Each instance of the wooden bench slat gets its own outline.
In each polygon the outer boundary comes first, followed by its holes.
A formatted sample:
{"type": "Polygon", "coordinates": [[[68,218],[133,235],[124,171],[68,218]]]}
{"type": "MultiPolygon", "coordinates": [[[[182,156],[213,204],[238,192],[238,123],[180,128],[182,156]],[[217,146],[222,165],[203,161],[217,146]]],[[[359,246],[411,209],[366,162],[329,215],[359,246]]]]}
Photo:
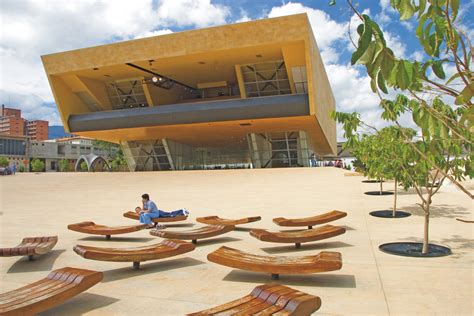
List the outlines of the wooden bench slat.
{"type": "Polygon", "coordinates": [[[207,217],[202,217],[196,218],[196,221],[206,224],[211,225],[230,225],[235,226],[249,223],[258,221],[262,220],[260,216],[248,217],[237,219],[227,219],[221,218],[218,216],[205,216],[207,217]]]}
{"type": "Polygon", "coordinates": [[[260,301],[258,304],[246,305],[242,305],[240,310],[236,311],[234,315],[252,315],[261,311],[275,304],[278,300],[278,299],[284,295],[287,295],[295,291],[290,288],[284,287],[279,290],[271,293],[269,293],[268,297],[264,298],[259,297],[260,301]]]}
{"type": "Polygon", "coordinates": [[[77,276],[76,274],[70,274],[72,273],[64,275],[62,279],[35,289],[34,291],[25,293],[25,292],[21,295],[17,295],[10,297],[10,299],[2,303],[4,308],[7,308],[11,306],[16,305],[21,306],[25,302],[33,302],[36,298],[41,297],[50,293],[55,293],[57,290],[67,286],[72,283],[77,276]]]}
{"type": "Polygon", "coordinates": [[[310,315],[321,307],[321,301],[319,297],[304,293],[283,285],[272,283],[257,286],[252,293],[241,298],[222,305],[198,312],[187,315],[191,316],[214,315],[304,315],[310,315]]]}
{"type": "Polygon", "coordinates": [[[26,256],[41,255],[46,253],[50,251],[56,244],[58,240],[58,236],[50,236],[46,237],[29,237],[23,238],[22,242],[18,245],[14,247],[6,248],[0,248],[0,256],[6,257],[9,256],[26,256]]]}
{"type": "Polygon", "coordinates": [[[268,242],[283,243],[293,243],[298,244],[307,242],[311,242],[325,239],[337,236],[345,233],[346,229],[343,227],[329,225],[325,225],[314,229],[310,229],[296,232],[272,232],[262,229],[253,229],[248,233],[252,236],[262,241],[268,242]]]}
{"type": "Polygon", "coordinates": [[[35,314],[46,310],[61,303],[70,298],[86,290],[102,280],[103,276],[102,272],[80,269],[65,267],[67,268],[60,269],[53,271],[45,278],[18,289],[1,294],[0,307],[0,314],[7,315],[35,314]]]}
{"type": "Polygon", "coordinates": [[[94,222],[83,222],[72,224],[70,224],[66,227],[70,230],[88,234],[101,235],[109,236],[111,235],[124,234],[134,232],[145,229],[148,226],[145,224],[134,225],[120,226],[116,226],[112,227],[108,226],[95,224],[94,222]]]}
{"type": "Polygon", "coordinates": [[[195,240],[208,238],[213,237],[224,234],[233,230],[234,230],[235,226],[229,225],[209,225],[195,229],[188,230],[182,231],[175,231],[151,230],[150,233],[151,235],[160,237],[165,238],[175,239],[190,240],[195,240]]]}
{"type": "MultiPolygon", "coordinates": [[[[188,217],[189,216],[179,215],[181,216],[171,217],[164,217],[154,218],[153,217],[152,222],[157,223],[172,222],[183,221],[187,219],[188,217]]],[[[124,213],[123,212],[123,216],[130,219],[139,220],[139,214],[133,211],[129,211],[124,213]]]]}
{"type": "Polygon", "coordinates": [[[341,254],[337,252],[321,252],[317,255],[292,257],[282,256],[265,256],[252,254],[228,247],[223,246],[207,255],[209,261],[230,267],[245,270],[257,272],[263,272],[273,274],[305,274],[339,270],[342,266],[341,254]]]}
{"type": "Polygon", "coordinates": [[[280,226],[295,227],[306,226],[310,227],[316,225],[327,223],[347,216],[347,212],[337,211],[339,210],[335,210],[322,214],[310,217],[289,219],[282,217],[274,218],[273,221],[276,224],[280,226]]]}
{"type": "Polygon", "coordinates": [[[191,251],[195,249],[195,245],[191,243],[179,240],[173,240],[167,239],[157,244],[139,247],[121,248],[108,248],[94,247],[82,245],[77,245],[72,249],[79,255],[87,259],[102,261],[129,262],[137,262],[137,263],[145,261],[161,259],[183,254],[191,251]]]}

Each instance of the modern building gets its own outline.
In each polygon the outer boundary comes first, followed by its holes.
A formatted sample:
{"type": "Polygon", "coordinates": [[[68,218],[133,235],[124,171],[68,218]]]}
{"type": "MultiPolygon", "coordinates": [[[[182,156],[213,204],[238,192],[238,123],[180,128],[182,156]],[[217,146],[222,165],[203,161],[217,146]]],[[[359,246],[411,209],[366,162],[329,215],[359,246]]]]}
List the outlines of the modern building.
{"type": "Polygon", "coordinates": [[[67,161],[67,171],[74,171],[76,168],[77,161],[90,154],[93,154],[99,157],[108,158],[109,153],[105,150],[98,148],[93,145],[93,140],[89,138],[79,137],[73,137],[69,138],[65,138],[45,141],[39,141],[31,140],[31,158],[41,159],[45,164],[45,172],[54,171],[59,171],[59,163],[62,159],[67,161]]]}
{"type": "Polygon", "coordinates": [[[336,125],[329,115],[335,107],[335,102],[314,36],[306,13],[169,34],[42,56],[44,66],[64,125],[67,132],[120,144],[126,157],[130,171],[252,167],[256,168],[309,166],[311,155],[321,156],[336,153],[336,125]]]}
{"type": "Polygon", "coordinates": [[[10,165],[16,164],[18,172],[22,166],[25,171],[29,171],[29,162],[31,150],[31,146],[29,138],[25,136],[17,136],[5,134],[0,134],[0,157],[4,157],[8,159],[10,165]]]}
{"type": "Polygon", "coordinates": [[[29,121],[23,118],[19,109],[7,108],[2,104],[0,120],[0,133],[16,136],[28,136],[35,140],[48,140],[48,127],[49,123],[48,121],[40,120],[29,121]]]}
{"type": "Polygon", "coordinates": [[[35,120],[33,121],[27,121],[26,124],[26,130],[27,136],[30,136],[32,140],[42,141],[43,140],[47,140],[48,138],[48,131],[49,123],[48,121],[40,120],[35,120]]]}

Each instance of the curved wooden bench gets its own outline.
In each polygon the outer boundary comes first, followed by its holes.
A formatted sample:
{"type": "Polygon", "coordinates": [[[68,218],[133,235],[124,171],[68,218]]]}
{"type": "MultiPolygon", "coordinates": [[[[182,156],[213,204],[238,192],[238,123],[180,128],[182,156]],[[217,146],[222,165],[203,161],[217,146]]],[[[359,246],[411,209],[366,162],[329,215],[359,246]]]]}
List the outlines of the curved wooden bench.
{"type": "Polygon", "coordinates": [[[235,229],[235,226],[229,225],[208,225],[200,228],[183,231],[170,231],[154,230],[150,231],[150,235],[166,238],[172,239],[191,240],[193,244],[197,244],[197,239],[203,239],[212,237],[224,234],[231,231],[235,229]]]}
{"type": "Polygon", "coordinates": [[[24,238],[20,244],[15,247],[7,248],[0,248],[0,257],[17,256],[28,256],[28,259],[31,261],[35,255],[41,255],[46,253],[50,251],[56,244],[58,240],[58,236],[49,236],[47,237],[28,237],[24,238]]]}
{"type": "Polygon", "coordinates": [[[310,315],[319,309],[321,305],[321,299],[317,296],[310,295],[283,285],[270,283],[258,286],[248,295],[241,298],[213,308],[190,314],[187,316],[199,316],[220,314],[229,315],[251,315],[255,314],[262,315],[310,315]]]}
{"type": "Polygon", "coordinates": [[[207,259],[212,262],[234,268],[251,271],[269,273],[272,275],[272,279],[278,279],[280,274],[308,274],[315,273],[338,270],[342,268],[342,263],[341,254],[337,252],[321,252],[317,255],[293,257],[279,256],[265,256],[246,253],[239,250],[224,246],[207,255],[207,259]]]}
{"type": "Polygon", "coordinates": [[[105,235],[107,240],[111,239],[111,235],[113,235],[129,233],[145,229],[148,226],[145,224],[125,226],[119,226],[111,227],[103,225],[98,225],[93,222],[82,222],[68,225],[67,228],[70,230],[88,234],[101,235],[105,235]]]}
{"type": "Polygon", "coordinates": [[[79,255],[87,259],[102,261],[127,262],[133,262],[134,269],[139,269],[140,265],[140,262],[161,259],[171,257],[189,252],[195,249],[195,245],[191,243],[179,240],[165,240],[160,243],[148,246],[128,248],[108,248],[94,247],[82,245],[77,245],[72,249],[79,255]]]}
{"type": "Polygon", "coordinates": [[[347,213],[340,211],[334,210],[329,212],[315,216],[303,218],[288,219],[283,217],[274,218],[273,221],[276,224],[280,226],[295,227],[307,226],[310,229],[315,225],[327,223],[347,216],[347,213]]]}
{"type": "Polygon", "coordinates": [[[101,281],[104,273],[88,270],[66,267],[64,268],[55,270],[49,273],[47,277],[43,279],[12,291],[0,294],[0,315],[33,315],[51,308],[62,303],[67,300],[84,291],[101,281]]]}
{"type": "Polygon", "coordinates": [[[310,242],[321,240],[344,234],[347,230],[343,227],[328,225],[324,225],[324,226],[313,229],[306,230],[294,232],[272,232],[262,229],[253,229],[248,233],[252,236],[262,241],[280,243],[295,243],[296,248],[300,248],[301,243],[310,242]]]}
{"type": "MultiPolygon", "coordinates": [[[[152,222],[156,223],[171,222],[183,221],[187,219],[189,217],[182,215],[174,217],[164,217],[154,218],[153,217],[152,222]]],[[[139,214],[133,211],[130,211],[123,213],[123,216],[127,218],[138,220],[139,220],[139,214]]]]}
{"type": "Polygon", "coordinates": [[[247,217],[238,219],[227,219],[221,218],[218,216],[205,216],[207,217],[202,217],[196,218],[196,221],[206,224],[211,225],[230,225],[234,226],[258,221],[262,220],[260,216],[251,217],[247,217]]]}

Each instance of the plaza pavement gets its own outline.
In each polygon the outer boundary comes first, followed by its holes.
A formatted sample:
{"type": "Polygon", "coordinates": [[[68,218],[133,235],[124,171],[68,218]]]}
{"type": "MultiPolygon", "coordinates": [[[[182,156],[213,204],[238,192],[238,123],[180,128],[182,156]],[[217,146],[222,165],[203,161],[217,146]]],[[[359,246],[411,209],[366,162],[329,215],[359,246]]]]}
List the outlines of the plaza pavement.
{"type": "MultiPolygon", "coordinates": [[[[308,293],[320,296],[323,304],[317,314],[328,315],[473,315],[473,225],[456,221],[457,217],[472,220],[473,201],[448,183],[434,199],[430,231],[431,241],[452,248],[453,255],[440,258],[411,258],[388,255],[377,250],[380,243],[398,241],[420,241],[423,233],[423,219],[415,192],[401,192],[398,204],[400,208],[412,212],[413,216],[402,219],[382,219],[369,216],[370,211],[392,207],[392,196],[367,196],[362,192],[378,189],[378,184],[362,183],[359,176],[344,176],[344,170],[329,167],[319,168],[122,173],[65,173],[19,174],[0,178],[0,247],[15,246],[25,236],[58,235],[60,240],[53,251],[31,262],[21,257],[0,258],[0,292],[11,290],[45,277],[51,270],[68,266],[104,271],[104,281],[43,315],[133,315],[137,314],[181,315],[215,306],[246,295],[257,285],[270,281],[269,275],[240,271],[208,262],[205,255],[223,245],[262,255],[311,255],[323,250],[342,252],[343,269],[333,272],[298,276],[282,275],[279,282],[308,293]],[[133,271],[131,263],[102,262],[83,259],[72,251],[74,244],[120,247],[148,245],[161,241],[146,230],[120,236],[107,241],[102,237],[93,237],[67,230],[67,224],[88,220],[111,226],[132,224],[136,221],[122,217],[122,213],[139,205],[141,193],[149,193],[160,209],[170,210],[186,207],[191,213],[190,220],[167,229],[188,229],[202,225],[194,221],[196,217],[210,215],[232,218],[260,215],[263,220],[242,227],[280,229],[272,221],[272,217],[305,217],[335,209],[346,211],[349,216],[332,223],[347,227],[347,233],[325,241],[303,244],[301,248],[262,242],[250,236],[247,229],[235,231],[207,241],[200,241],[193,252],[168,259],[144,262],[139,271],[133,271]]],[[[386,183],[386,189],[392,190],[392,184],[386,183]]]]}

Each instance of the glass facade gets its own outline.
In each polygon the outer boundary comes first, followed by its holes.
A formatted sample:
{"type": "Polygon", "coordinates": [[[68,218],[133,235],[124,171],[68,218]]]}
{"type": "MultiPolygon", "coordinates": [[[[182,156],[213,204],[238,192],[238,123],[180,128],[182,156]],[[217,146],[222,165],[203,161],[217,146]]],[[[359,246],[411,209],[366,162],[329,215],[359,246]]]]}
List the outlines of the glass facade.
{"type": "Polygon", "coordinates": [[[22,156],[26,155],[26,141],[24,140],[10,139],[0,139],[0,155],[5,155],[22,156]]]}

